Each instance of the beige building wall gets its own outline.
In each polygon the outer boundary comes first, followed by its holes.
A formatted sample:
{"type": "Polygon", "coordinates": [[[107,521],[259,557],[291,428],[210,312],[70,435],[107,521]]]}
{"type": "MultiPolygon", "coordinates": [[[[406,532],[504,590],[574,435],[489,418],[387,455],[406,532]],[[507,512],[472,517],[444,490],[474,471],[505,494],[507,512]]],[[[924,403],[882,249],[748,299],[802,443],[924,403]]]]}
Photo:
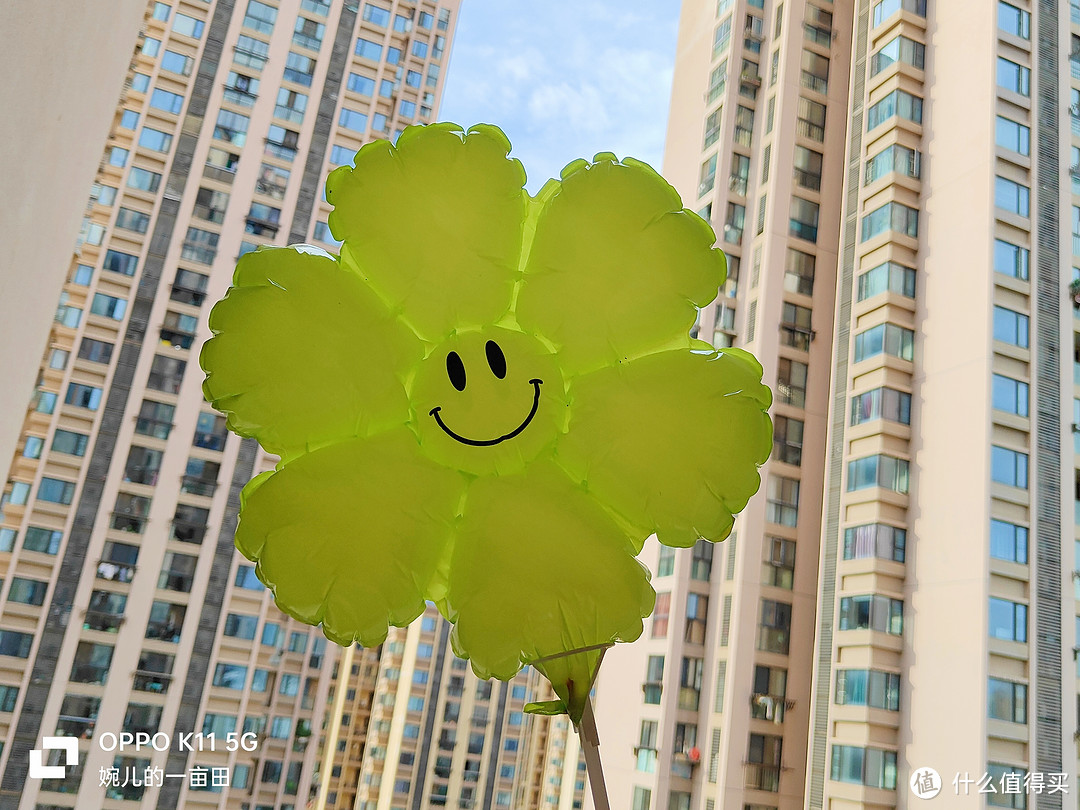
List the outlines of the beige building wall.
{"type": "Polygon", "coordinates": [[[774,390],[774,453],[762,472],[762,487],[737,518],[733,535],[722,544],[678,552],[648,544],[642,558],[652,571],[660,607],[646,625],[645,640],[609,651],[600,675],[597,711],[613,806],[712,810],[717,807],[796,808],[803,804],[814,633],[832,330],[834,279],[841,214],[841,164],[846,126],[849,10],[829,3],[688,2],[682,8],[664,170],[688,207],[710,220],[729,261],[729,277],[718,298],[699,318],[698,337],[718,347],[745,346],[764,364],[764,380],[774,390]]]}
{"type": "Polygon", "coordinates": [[[277,462],[231,434],[202,399],[198,352],[208,334],[206,313],[229,285],[237,256],[261,244],[309,241],[334,250],[320,191],[328,171],[373,137],[394,137],[406,124],[435,120],[459,6],[457,1],[408,3],[378,0],[355,7],[321,1],[176,0],[146,3],[144,23],[120,98],[112,90],[109,138],[94,141],[101,159],[83,233],[66,244],[66,282],[47,345],[21,344],[39,366],[39,388],[19,409],[20,435],[0,502],[0,806],[298,808],[318,796],[323,728],[338,651],[320,633],[283,616],[232,544],[240,488],[255,473],[277,462]],[[217,751],[101,751],[100,734],[123,731],[216,734],[217,751]],[[53,733],[80,737],[80,766],[63,780],[26,781],[28,751],[53,733]],[[148,767],[186,776],[195,767],[229,768],[232,784],[199,786],[186,779],[165,779],[161,786],[102,786],[100,770],[148,767]],[[228,733],[255,735],[255,751],[220,749],[228,733]]]}
{"type": "Polygon", "coordinates": [[[9,459],[16,448],[26,403],[33,390],[41,358],[26,347],[44,346],[80,223],[87,212],[83,190],[88,189],[99,167],[100,147],[110,129],[116,97],[123,82],[146,5],[140,0],[93,0],[76,4],[52,0],[33,4],[5,3],[5,46],[0,53],[0,68],[8,79],[0,90],[0,103],[6,112],[0,125],[0,135],[7,147],[0,159],[0,175],[6,191],[0,204],[0,227],[5,235],[0,250],[0,320],[0,365],[6,381],[0,388],[0,459],[9,459]]]}

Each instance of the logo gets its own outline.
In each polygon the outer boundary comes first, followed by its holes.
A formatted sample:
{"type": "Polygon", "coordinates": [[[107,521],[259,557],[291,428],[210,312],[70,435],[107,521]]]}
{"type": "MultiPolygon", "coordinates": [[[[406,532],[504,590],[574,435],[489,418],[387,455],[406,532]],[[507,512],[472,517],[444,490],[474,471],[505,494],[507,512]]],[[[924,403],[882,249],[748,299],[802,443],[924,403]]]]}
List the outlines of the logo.
{"type": "Polygon", "coordinates": [[[916,769],[910,780],[910,789],[917,798],[925,800],[934,798],[939,794],[942,788],[942,782],[939,773],[933,768],[926,767],[916,769]]]}
{"type": "Polygon", "coordinates": [[[36,779],[65,779],[67,766],[76,767],[78,763],[78,740],[74,737],[42,737],[41,749],[32,749],[29,753],[29,778],[36,779]],[[64,764],[60,765],[44,765],[43,753],[50,750],[65,751],[64,764]]]}

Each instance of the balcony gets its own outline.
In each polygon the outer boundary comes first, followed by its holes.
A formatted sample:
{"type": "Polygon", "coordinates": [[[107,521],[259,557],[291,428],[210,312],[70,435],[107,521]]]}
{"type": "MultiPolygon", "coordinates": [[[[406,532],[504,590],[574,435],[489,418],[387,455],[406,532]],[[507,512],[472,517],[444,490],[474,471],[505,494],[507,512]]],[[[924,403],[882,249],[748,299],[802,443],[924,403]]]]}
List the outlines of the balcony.
{"type": "Polygon", "coordinates": [[[117,632],[124,621],[124,616],[120,614],[116,614],[100,611],[87,610],[84,616],[83,629],[96,631],[113,633],[117,632]]]}
{"type": "Polygon", "coordinates": [[[125,583],[131,582],[136,571],[134,566],[116,563],[105,560],[101,560],[98,564],[97,569],[97,578],[109,581],[125,583]]]}
{"type": "Polygon", "coordinates": [[[209,497],[213,495],[219,483],[215,480],[209,480],[197,476],[185,475],[182,478],[181,491],[186,493],[209,497]]]}
{"type": "Polygon", "coordinates": [[[125,469],[124,482],[134,483],[152,486],[156,485],[158,476],[159,468],[155,466],[133,465],[125,469]]]}
{"type": "Polygon", "coordinates": [[[186,350],[190,349],[193,344],[196,335],[190,333],[168,328],[161,328],[159,335],[162,344],[177,348],[186,350]]]}
{"type": "Polygon", "coordinates": [[[778,792],[779,786],[780,767],[775,765],[767,765],[759,763],[744,762],[744,773],[745,779],[744,784],[745,788],[771,792],[778,792]]]}
{"type": "Polygon", "coordinates": [[[181,628],[172,622],[162,622],[150,621],[147,626],[145,638],[164,641],[174,643],[178,643],[180,639],[180,632],[181,628]]]}
{"type": "Polygon", "coordinates": [[[96,717],[80,717],[60,714],[55,727],[55,734],[61,736],[67,736],[79,738],[90,739],[93,733],[96,722],[96,717]]]}
{"type": "Polygon", "coordinates": [[[762,693],[754,693],[750,695],[751,713],[753,718],[769,721],[780,725],[783,721],[786,711],[793,710],[796,701],[787,699],[782,695],[774,695],[762,693]]]}
{"type": "Polygon", "coordinates": [[[114,512],[111,524],[111,528],[125,532],[141,534],[145,529],[147,518],[118,512],[114,512]]]}
{"type": "Polygon", "coordinates": [[[204,524],[200,524],[183,521],[173,521],[171,538],[181,542],[197,544],[201,544],[205,536],[208,526],[204,524]]]}
{"type": "Polygon", "coordinates": [[[80,664],[76,663],[72,670],[71,679],[72,682],[103,685],[107,678],[109,670],[108,666],[100,666],[89,664],[80,664]]]}
{"type": "Polygon", "coordinates": [[[157,694],[164,694],[167,692],[172,680],[172,675],[156,672],[136,670],[134,674],[133,683],[133,690],[146,692],[157,694]]]}

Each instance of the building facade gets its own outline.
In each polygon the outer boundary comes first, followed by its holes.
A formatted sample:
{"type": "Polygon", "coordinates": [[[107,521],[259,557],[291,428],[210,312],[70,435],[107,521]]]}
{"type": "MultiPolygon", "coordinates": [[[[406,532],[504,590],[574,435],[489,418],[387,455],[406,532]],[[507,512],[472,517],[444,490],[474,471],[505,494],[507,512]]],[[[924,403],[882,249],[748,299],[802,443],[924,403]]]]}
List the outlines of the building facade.
{"type": "MultiPolygon", "coordinates": [[[[78,238],[72,233],[70,268],[0,503],[0,808],[141,807],[295,808],[317,799],[328,775],[319,770],[327,747],[323,729],[339,654],[320,632],[284,617],[231,543],[243,483],[276,462],[250,441],[240,441],[203,401],[198,357],[210,305],[227,291],[237,257],[261,244],[308,242],[335,249],[320,189],[328,172],[373,137],[393,137],[407,125],[435,120],[459,6],[458,0],[375,0],[354,5],[323,0],[176,0],[148,3],[78,238]],[[79,738],[78,764],[61,778],[27,778],[31,751],[53,735],[79,738]],[[167,750],[114,742],[102,734],[171,735],[167,750]],[[192,750],[180,750],[178,739],[193,734],[192,750]]],[[[44,751],[44,765],[63,765],[63,751],[44,751]]],[[[339,693],[366,688],[361,676],[339,693]]],[[[383,651],[361,651],[364,662],[383,651]]]]}
{"type": "Polygon", "coordinates": [[[1080,124],[1080,4],[1002,0],[981,7],[922,0],[684,1],[664,170],[689,207],[710,219],[733,268],[718,304],[702,313],[698,336],[719,345],[747,346],[760,359],[774,394],[774,450],[755,495],[725,544],[686,551],[646,550],[659,600],[641,643],[610,652],[601,675],[597,710],[615,806],[657,810],[898,808],[916,805],[935,781],[944,805],[1060,809],[1076,802],[1077,529],[1078,373],[1077,317],[1068,284],[1080,275],[1080,124]]]}

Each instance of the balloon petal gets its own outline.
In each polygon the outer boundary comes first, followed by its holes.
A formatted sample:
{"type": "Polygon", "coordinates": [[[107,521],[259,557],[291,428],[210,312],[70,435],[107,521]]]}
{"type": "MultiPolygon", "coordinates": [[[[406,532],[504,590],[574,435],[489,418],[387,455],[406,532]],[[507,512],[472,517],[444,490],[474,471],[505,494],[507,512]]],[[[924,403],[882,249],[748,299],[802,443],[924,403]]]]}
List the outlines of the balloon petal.
{"type": "Polygon", "coordinates": [[[557,448],[558,461],[568,474],[635,528],[635,536],[641,540],[655,532],[662,544],[688,548],[700,538],[717,541],[729,535],[734,517],[761,485],[758,469],[771,452],[772,426],[767,412],[772,394],[761,382],[762,368],[750,354],[735,348],[703,354],[677,350],[655,354],[577,378],[569,386],[571,425],[557,448]]]}
{"type": "Polygon", "coordinates": [[[244,488],[235,544],[243,555],[257,564],[257,574],[273,591],[278,606],[287,613],[313,626],[322,623],[327,637],[342,644],[378,645],[385,638],[389,625],[405,626],[424,611],[425,599],[441,597],[445,586],[441,583],[455,515],[466,485],[462,474],[433,464],[419,455],[416,440],[409,431],[399,430],[366,440],[353,440],[312,452],[254,479],[244,488]]]}
{"type": "MultiPolygon", "coordinates": [[[[549,462],[537,462],[519,475],[479,478],[470,485],[451,559],[447,612],[456,624],[452,638],[456,651],[471,658],[474,671],[482,678],[509,679],[526,663],[571,650],[636,639],[642,631],[642,618],[650,613],[655,597],[645,568],[634,558],[634,548],[624,533],[593,499],[549,462]]],[[[581,677],[592,678],[586,667],[581,677]]],[[[589,685],[577,684],[587,694],[589,685]]],[[[555,684],[560,697],[567,695],[555,684]]]]}
{"type": "Polygon", "coordinates": [[[442,123],[405,129],[395,146],[386,141],[373,141],[358,151],[353,166],[338,167],[327,180],[327,200],[336,207],[328,221],[334,237],[343,241],[342,260],[356,268],[395,312],[400,312],[421,337],[435,343],[462,326],[494,323],[508,311],[517,279],[527,196],[523,189],[526,177],[520,161],[507,157],[511,145],[498,127],[476,125],[466,133],[458,125],[442,123]]]}
{"type": "Polygon", "coordinates": [[[517,321],[527,330],[540,333],[557,347],[565,376],[572,376],[663,348],[690,347],[689,331],[700,307],[713,300],[726,275],[726,261],[721,251],[710,248],[716,239],[707,222],[683,207],[677,192],[648,165],[629,159],[617,164],[611,155],[600,154],[592,165],[580,160],[566,168],[561,181],[550,181],[538,195],[542,207],[534,211],[526,232],[535,229],[516,306],[517,321]]]}
{"type": "Polygon", "coordinates": [[[241,257],[228,295],[212,309],[209,323],[214,335],[204,346],[199,361],[208,375],[203,385],[206,399],[227,415],[229,428],[241,435],[257,438],[265,449],[286,459],[334,441],[369,435],[409,421],[409,404],[400,374],[423,356],[420,340],[396,320],[359,277],[323,250],[304,245],[285,248],[263,248],[241,257]]]}

